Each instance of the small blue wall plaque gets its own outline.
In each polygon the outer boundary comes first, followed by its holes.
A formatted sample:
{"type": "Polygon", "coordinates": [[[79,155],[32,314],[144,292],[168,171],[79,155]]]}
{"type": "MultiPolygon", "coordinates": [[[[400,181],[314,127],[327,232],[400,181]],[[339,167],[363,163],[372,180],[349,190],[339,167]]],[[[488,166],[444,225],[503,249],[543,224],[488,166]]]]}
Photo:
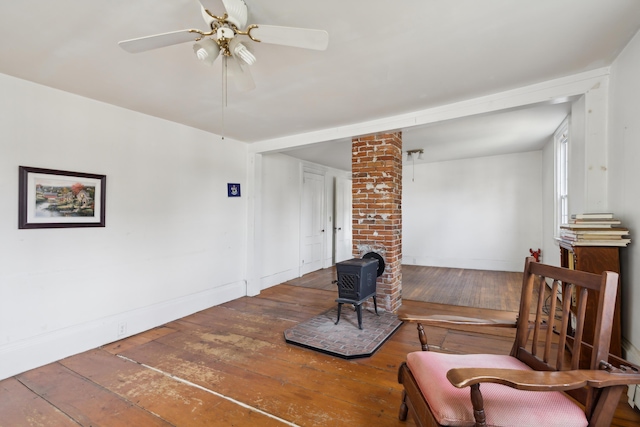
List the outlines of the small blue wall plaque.
{"type": "Polygon", "coordinates": [[[240,197],[241,195],[241,188],[239,183],[228,183],[228,197],[240,197]]]}

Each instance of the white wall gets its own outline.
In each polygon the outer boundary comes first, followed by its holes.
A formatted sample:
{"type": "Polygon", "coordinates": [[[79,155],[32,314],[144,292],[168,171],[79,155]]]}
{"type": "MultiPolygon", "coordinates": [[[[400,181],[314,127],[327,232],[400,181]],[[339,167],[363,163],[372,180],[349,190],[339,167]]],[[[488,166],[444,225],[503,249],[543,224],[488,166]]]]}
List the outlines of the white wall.
{"type": "Polygon", "coordinates": [[[535,250],[542,247],[542,151],[415,165],[415,182],[411,164],[405,164],[403,172],[403,263],[408,264],[504,271],[521,271],[530,248],[535,250]]]}
{"type": "Polygon", "coordinates": [[[246,145],[193,129],[0,74],[0,192],[3,198],[0,222],[0,379],[60,358],[116,340],[121,325],[129,335],[245,294],[246,218],[246,198],[227,199],[226,182],[246,182],[246,145]],[[20,165],[106,175],[106,228],[18,229],[18,169],[20,165]]]}
{"type": "Polygon", "coordinates": [[[332,263],[334,190],[334,180],[335,176],[348,177],[350,173],[300,160],[287,155],[275,153],[262,155],[260,184],[262,191],[261,196],[259,241],[263,243],[257,254],[260,258],[261,272],[260,276],[261,290],[300,276],[300,222],[302,193],[302,181],[303,171],[308,170],[325,176],[324,205],[325,209],[323,213],[325,229],[329,231],[325,233],[323,256],[323,268],[331,267],[332,263]]]}
{"type": "Polygon", "coordinates": [[[300,161],[289,156],[278,154],[263,155],[262,164],[262,175],[261,240],[265,245],[260,252],[262,258],[261,289],[267,288],[299,276],[301,184],[301,166],[300,161]]]}
{"type": "Polygon", "coordinates": [[[626,342],[627,358],[640,365],[640,252],[638,248],[640,233],[640,197],[638,191],[638,182],[640,182],[640,78],[640,32],[634,38],[619,56],[612,67],[610,87],[610,106],[608,148],[609,166],[609,174],[608,189],[610,197],[609,209],[616,214],[631,231],[632,243],[626,248],[621,249],[622,317],[622,332],[626,342]]]}

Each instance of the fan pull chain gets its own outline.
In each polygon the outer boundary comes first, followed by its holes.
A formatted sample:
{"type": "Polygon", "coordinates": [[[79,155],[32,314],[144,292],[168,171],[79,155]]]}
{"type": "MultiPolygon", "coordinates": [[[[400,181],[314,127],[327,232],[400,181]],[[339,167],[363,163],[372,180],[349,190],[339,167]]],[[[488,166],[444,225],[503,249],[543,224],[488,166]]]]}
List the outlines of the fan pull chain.
{"type": "Polygon", "coordinates": [[[412,165],[413,163],[412,172],[412,182],[415,182],[415,156],[416,155],[412,156],[412,165]]]}
{"type": "Polygon", "coordinates": [[[227,78],[228,74],[227,69],[227,56],[223,54],[223,60],[222,64],[223,68],[222,75],[222,112],[221,116],[222,122],[222,140],[224,140],[225,128],[225,109],[227,106],[227,78]]]}

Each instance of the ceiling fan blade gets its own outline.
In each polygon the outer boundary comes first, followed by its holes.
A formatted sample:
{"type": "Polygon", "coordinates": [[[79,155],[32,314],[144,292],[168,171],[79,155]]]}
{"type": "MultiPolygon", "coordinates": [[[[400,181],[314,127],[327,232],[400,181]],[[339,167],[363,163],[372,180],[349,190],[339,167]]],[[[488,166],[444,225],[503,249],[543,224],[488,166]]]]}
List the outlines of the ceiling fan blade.
{"type": "Polygon", "coordinates": [[[241,29],[245,27],[247,23],[248,15],[248,11],[246,3],[242,0],[222,0],[227,11],[228,16],[228,20],[234,24],[241,29]]]}
{"type": "Polygon", "coordinates": [[[327,50],[329,34],[323,30],[265,25],[259,25],[250,30],[250,37],[255,40],[265,43],[310,49],[319,50],[327,50]]]}
{"type": "Polygon", "coordinates": [[[216,16],[221,17],[226,13],[226,9],[223,0],[198,0],[202,7],[202,8],[208,10],[212,14],[216,16]]]}
{"type": "Polygon", "coordinates": [[[133,39],[118,42],[119,46],[128,52],[133,53],[137,53],[154,49],[197,40],[201,36],[200,33],[195,30],[180,30],[178,31],[170,32],[133,39]]]}
{"type": "Polygon", "coordinates": [[[236,58],[232,56],[227,59],[226,63],[228,68],[229,74],[233,79],[238,90],[243,92],[247,92],[253,90],[256,86],[248,66],[241,66],[240,61],[236,58]]]}
{"type": "Polygon", "coordinates": [[[208,16],[204,10],[208,10],[213,16],[222,17],[226,12],[227,16],[227,20],[235,25],[239,28],[244,28],[246,25],[248,14],[247,6],[243,0],[199,0],[200,3],[203,9],[203,16],[206,22],[210,25],[212,18],[208,16]]]}

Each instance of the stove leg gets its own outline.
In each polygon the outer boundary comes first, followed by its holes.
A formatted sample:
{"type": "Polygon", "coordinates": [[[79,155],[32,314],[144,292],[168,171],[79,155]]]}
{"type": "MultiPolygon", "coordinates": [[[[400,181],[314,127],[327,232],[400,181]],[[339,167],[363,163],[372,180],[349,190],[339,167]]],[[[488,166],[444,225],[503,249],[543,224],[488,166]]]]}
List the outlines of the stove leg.
{"type": "Polygon", "coordinates": [[[362,309],[361,304],[358,304],[356,308],[357,312],[358,326],[361,331],[362,329],[362,309]]]}
{"type": "Polygon", "coordinates": [[[339,322],[341,313],[342,303],[339,303],[338,306],[337,315],[337,319],[335,323],[336,326],[339,322]]]}
{"type": "Polygon", "coordinates": [[[374,307],[376,315],[380,316],[379,315],[377,308],[377,299],[375,295],[373,297],[374,307]]]}

